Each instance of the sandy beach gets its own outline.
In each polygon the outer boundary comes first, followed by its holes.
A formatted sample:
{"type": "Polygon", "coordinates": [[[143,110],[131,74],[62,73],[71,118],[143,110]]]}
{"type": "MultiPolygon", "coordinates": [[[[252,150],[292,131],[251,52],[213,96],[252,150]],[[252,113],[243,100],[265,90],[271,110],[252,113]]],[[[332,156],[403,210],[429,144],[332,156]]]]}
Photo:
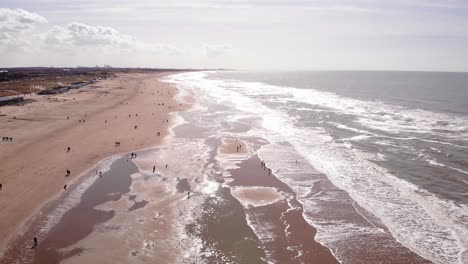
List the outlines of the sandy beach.
{"type": "Polygon", "coordinates": [[[173,98],[177,91],[171,86],[160,82],[159,79],[169,73],[157,73],[155,74],[136,74],[122,75],[60,95],[48,96],[31,95],[26,98],[34,101],[22,106],[6,106],[1,108],[0,126],[0,135],[14,138],[12,142],[3,142],[0,146],[0,182],[3,187],[0,193],[0,228],[1,248],[5,248],[7,242],[15,234],[24,228],[25,220],[32,216],[46,202],[63,192],[64,186],[73,182],[104,158],[119,153],[123,153],[152,146],[162,142],[167,134],[170,123],[169,112],[180,110],[187,106],[177,103],[173,98]],[[115,146],[116,141],[120,142],[119,146],[115,146]],[[66,176],[68,169],[71,175],[66,176]]]}
{"type": "MultiPolygon", "coordinates": [[[[122,74],[64,94],[45,97],[32,95],[27,105],[1,107],[2,135],[13,137],[13,141],[1,142],[1,205],[0,231],[3,238],[0,263],[68,264],[89,263],[111,264],[118,263],[300,263],[334,264],[340,262],[336,252],[319,241],[320,231],[313,222],[328,215],[318,210],[311,211],[307,203],[328,186],[315,186],[308,181],[324,182],[325,175],[317,172],[300,156],[295,154],[282,155],[290,146],[283,142],[273,147],[267,134],[259,132],[264,125],[258,117],[244,117],[239,110],[228,112],[230,101],[213,101],[185,83],[174,83],[172,72],[122,74]],[[302,191],[290,183],[291,177],[299,181],[302,191]],[[228,119],[240,113],[238,119],[228,119]]],[[[382,226],[377,235],[355,236],[363,246],[342,242],[340,250],[347,250],[346,257],[353,258],[348,263],[376,263],[391,257],[399,263],[431,263],[398,243],[378,221],[369,220],[361,215],[347,215],[346,219],[364,225],[382,226]]],[[[332,205],[323,210],[343,212],[343,207],[332,205]]]]}

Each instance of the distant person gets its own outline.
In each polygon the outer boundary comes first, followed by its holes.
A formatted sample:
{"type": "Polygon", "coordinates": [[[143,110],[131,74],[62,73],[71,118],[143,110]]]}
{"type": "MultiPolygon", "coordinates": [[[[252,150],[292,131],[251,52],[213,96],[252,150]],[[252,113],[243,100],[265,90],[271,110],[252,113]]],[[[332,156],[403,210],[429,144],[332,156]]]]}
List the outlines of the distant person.
{"type": "Polygon", "coordinates": [[[67,169],[66,172],[66,176],[69,176],[71,173],[71,171],[67,169]]]}
{"type": "Polygon", "coordinates": [[[0,184],[0,190],[4,189],[3,188],[2,184],[0,184]]]}
{"type": "Polygon", "coordinates": [[[30,248],[33,249],[38,245],[38,242],[37,237],[34,237],[33,240],[33,246],[30,248]]]}
{"type": "Polygon", "coordinates": [[[67,184],[65,184],[63,188],[64,190],[67,189],[67,184]]]}
{"type": "Polygon", "coordinates": [[[71,148],[69,147],[67,147],[67,152],[70,152],[71,150],[71,148]]]}
{"type": "Polygon", "coordinates": [[[155,172],[155,168],[157,167],[153,166],[153,174],[155,172]]]}
{"type": "Polygon", "coordinates": [[[165,166],[166,170],[168,168],[168,164],[166,164],[165,166]]]}

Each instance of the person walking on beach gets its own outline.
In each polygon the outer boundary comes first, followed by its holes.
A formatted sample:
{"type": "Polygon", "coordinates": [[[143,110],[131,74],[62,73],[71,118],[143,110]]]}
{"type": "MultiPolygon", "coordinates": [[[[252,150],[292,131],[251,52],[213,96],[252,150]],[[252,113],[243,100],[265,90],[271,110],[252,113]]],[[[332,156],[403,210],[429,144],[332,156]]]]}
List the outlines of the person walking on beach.
{"type": "Polygon", "coordinates": [[[30,248],[33,249],[38,245],[37,237],[34,237],[33,239],[33,243],[34,243],[32,247],[30,248]]]}
{"type": "Polygon", "coordinates": [[[0,192],[3,188],[2,184],[1,183],[0,186],[0,192]]]}
{"type": "Polygon", "coordinates": [[[166,164],[165,166],[166,170],[168,168],[168,164],[166,164]]]}
{"type": "Polygon", "coordinates": [[[153,166],[153,174],[155,171],[155,166],[153,166]]]}
{"type": "Polygon", "coordinates": [[[64,190],[67,189],[67,184],[65,184],[63,188],[64,190]]]}
{"type": "Polygon", "coordinates": [[[71,174],[70,170],[67,169],[66,172],[66,176],[69,176],[71,174]]]}
{"type": "Polygon", "coordinates": [[[70,152],[71,150],[71,148],[69,147],[67,147],[67,152],[70,152]]]}

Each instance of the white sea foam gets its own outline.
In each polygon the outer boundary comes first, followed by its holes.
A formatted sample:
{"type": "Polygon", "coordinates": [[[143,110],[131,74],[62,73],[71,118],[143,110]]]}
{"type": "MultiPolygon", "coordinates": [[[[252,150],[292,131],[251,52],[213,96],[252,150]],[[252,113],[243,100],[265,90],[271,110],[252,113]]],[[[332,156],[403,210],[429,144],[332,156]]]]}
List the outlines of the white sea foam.
{"type": "Polygon", "coordinates": [[[437,162],[438,161],[428,159],[427,161],[430,165],[442,167],[444,167],[447,165],[437,162]]]}
{"type": "MultiPolygon", "coordinates": [[[[445,138],[454,139],[461,136],[468,136],[466,119],[458,117],[449,117],[444,114],[387,105],[381,102],[367,102],[343,97],[330,93],[309,89],[300,89],[267,85],[261,83],[212,80],[204,78],[207,74],[198,72],[171,76],[173,81],[213,98],[217,103],[237,109],[235,113],[247,117],[262,117],[262,127],[256,127],[248,133],[255,135],[261,135],[271,142],[287,142],[316,169],[325,174],[334,185],[345,192],[362,207],[380,219],[398,241],[422,256],[437,263],[466,263],[468,243],[468,206],[457,204],[449,200],[440,198],[406,181],[394,176],[381,167],[370,161],[379,157],[333,142],[333,138],[323,133],[320,128],[298,128],[286,113],[265,106],[255,97],[262,96],[275,96],[287,94],[293,100],[352,114],[357,117],[360,124],[373,130],[396,134],[403,132],[429,135],[439,128],[453,133],[444,134],[445,138]]],[[[351,236],[364,232],[383,232],[377,228],[367,228],[348,223],[330,222],[330,219],[323,223],[311,218],[306,219],[319,228],[318,239],[324,243],[331,243],[342,236],[351,236]]],[[[297,180],[282,172],[286,169],[281,166],[281,179],[295,191],[304,206],[306,216],[314,207],[314,202],[306,199],[311,187],[305,179],[297,180]]],[[[285,156],[276,158],[269,166],[273,169],[285,156]]],[[[335,197],[320,196],[320,199],[340,200],[340,196],[337,192],[335,197]]],[[[455,143],[436,141],[442,144],[451,144],[465,148],[455,143]]],[[[276,152],[284,146],[273,145],[276,152]]],[[[268,155],[263,148],[259,154],[268,155]]],[[[414,139],[426,140],[418,137],[414,139]]]]}

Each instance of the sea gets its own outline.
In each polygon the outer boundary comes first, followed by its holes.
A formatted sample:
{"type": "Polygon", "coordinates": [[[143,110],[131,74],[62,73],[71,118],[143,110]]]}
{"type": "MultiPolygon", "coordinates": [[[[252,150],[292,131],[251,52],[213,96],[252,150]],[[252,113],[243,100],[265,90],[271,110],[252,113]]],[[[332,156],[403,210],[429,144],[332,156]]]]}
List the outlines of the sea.
{"type": "Polygon", "coordinates": [[[316,241],[329,248],[337,259],[344,263],[360,263],[352,252],[383,250],[391,251],[390,239],[433,263],[468,263],[468,73],[434,72],[340,71],[289,71],[263,72],[241,71],[211,71],[176,74],[167,77],[165,81],[177,84],[179,90],[193,93],[197,100],[193,110],[180,116],[208,137],[262,138],[267,142],[256,153],[275,172],[275,176],[291,188],[304,208],[303,218],[317,230],[316,241]]]}

